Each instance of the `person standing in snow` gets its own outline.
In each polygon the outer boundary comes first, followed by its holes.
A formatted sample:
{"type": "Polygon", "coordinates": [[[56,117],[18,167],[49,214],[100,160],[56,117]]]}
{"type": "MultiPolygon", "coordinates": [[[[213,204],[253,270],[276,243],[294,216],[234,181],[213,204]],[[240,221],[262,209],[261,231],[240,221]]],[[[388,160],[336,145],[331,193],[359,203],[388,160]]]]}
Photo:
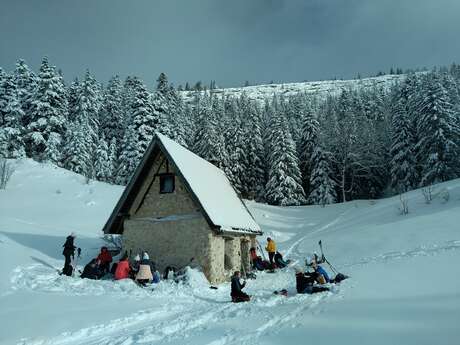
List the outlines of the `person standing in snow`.
{"type": "Polygon", "coordinates": [[[268,252],[270,264],[273,265],[274,265],[274,258],[276,251],[276,244],[269,236],[267,239],[266,251],[268,252]]]}
{"type": "Polygon", "coordinates": [[[65,258],[65,260],[64,267],[62,271],[62,274],[64,274],[68,276],[72,276],[73,269],[72,264],[72,259],[74,259],[75,252],[76,246],[74,245],[74,241],[76,237],[76,235],[73,231],[66,239],[66,240],[63,246],[64,247],[62,255],[63,254],[65,258]]]}
{"type": "Polygon", "coordinates": [[[128,259],[128,255],[129,254],[125,253],[117,265],[115,272],[114,278],[117,280],[126,279],[130,277],[130,273],[131,269],[128,259]]]}
{"type": "Polygon", "coordinates": [[[234,274],[231,279],[231,292],[232,302],[236,303],[249,301],[250,300],[250,296],[243,292],[242,289],[246,286],[246,282],[241,283],[240,278],[240,272],[235,270],[234,274]]]}
{"type": "Polygon", "coordinates": [[[103,246],[101,249],[100,253],[97,258],[97,260],[99,264],[99,268],[102,273],[103,274],[108,273],[110,270],[110,264],[112,261],[112,257],[107,247],[103,246]]]}
{"type": "Polygon", "coordinates": [[[140,261],[139,270],[137,274],[136,275],[135,279],[139,284],[144,286],[147,284],[151,283],[153,279],[153,276],[151,266],[151,261],[150,261],[148,253],[144,252],[142,260],[140,261]]]}

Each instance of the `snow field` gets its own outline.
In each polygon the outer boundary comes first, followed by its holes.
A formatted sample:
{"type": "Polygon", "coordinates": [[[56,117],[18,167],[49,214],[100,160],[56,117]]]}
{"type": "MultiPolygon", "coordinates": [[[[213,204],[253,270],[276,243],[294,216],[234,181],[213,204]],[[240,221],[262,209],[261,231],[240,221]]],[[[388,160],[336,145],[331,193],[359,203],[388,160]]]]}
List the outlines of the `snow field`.
{"type": "Polygon", "coordinates": [[[258,273],[256,280],[248,280],[246,291],[253,297],[250,303],[231,304],[229,283],[219,285],[217,290],[210,289],[202,274],[193,270],[187,271],[187,281],[179,284],[164,281],[150,289],[139,288],[131,281],[97,281],[59,276],[55,271],[63,266],[62,243],[70,231],[77,231],[77,245],[83,248],[82,266],[96,255],[101,244],[100,231],[122,191],[121,187],[93,182],[86,184],[85,178],[61,169],[25,160],[16,163],[16,171],[6,189],[0,192],[0,306],[0,323],[8,332],[0,332],[0,344],[207,344],[216,345],[239,344],[276,344],[307,343],[313,340],[315,344],[458,344],[460,316],[460,278],[458,266],[460,259],[460,229],[458,223],[460,211],[460,179],[435,186],[435,199],[427,205],[420,190],[407,193],[410,213],[406,216],[399,215],[399,197],[370,201],[356,201],[324,207],[293,207],[283,208],[247,202],[249,208],[265,233],[259,240],[264,248],[266,235],[273,236],[283,254],[295,262],[288,269],[273,273],[258,273]],[[319,250],[317,243],[321,238],[327,258],[341,271],[352,276],[330,292],[313,295],[295,295],[294,265],[302,265],[306,254],[319,250]],[[287,288],[289,297],[274,295],[272,291],[287,288]],[[448,191],[450,197],[447,202],[440,195],[448,191]]]}

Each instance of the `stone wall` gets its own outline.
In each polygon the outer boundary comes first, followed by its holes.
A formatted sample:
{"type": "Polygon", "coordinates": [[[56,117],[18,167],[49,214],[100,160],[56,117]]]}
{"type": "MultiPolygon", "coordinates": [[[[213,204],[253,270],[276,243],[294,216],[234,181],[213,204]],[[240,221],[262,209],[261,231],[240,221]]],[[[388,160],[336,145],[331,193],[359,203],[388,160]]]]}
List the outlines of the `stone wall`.
{"type": "Polygon", "coordinates": [[[209,237],[210,229],[205,219],[201,216],[200,218],[172,221],[168,221],[154,222],[146,220],[138,220],[134,219],[125,221],[125,229],[123,239],[123,245],[125,250],[131,251],[133,255],[147,251],[150,257],[157,265],[157,269],[162,273],[167,266],[179,268],[189,265],[193,267],[198,265],[203,268],[205,274],[207,275],[210,270],[210,263],[208,259],[209,237]]]}

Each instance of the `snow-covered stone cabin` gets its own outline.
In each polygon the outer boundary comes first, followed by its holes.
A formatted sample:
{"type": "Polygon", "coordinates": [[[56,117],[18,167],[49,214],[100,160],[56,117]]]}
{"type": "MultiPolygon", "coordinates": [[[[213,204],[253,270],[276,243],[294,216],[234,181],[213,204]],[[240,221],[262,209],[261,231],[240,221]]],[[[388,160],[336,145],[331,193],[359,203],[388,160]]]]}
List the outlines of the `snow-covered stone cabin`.
{"type": "Polygon", "coordinates": [[[231,185],[224,172],[162,134],[156,134],[105,226],[103,230],[105,234],[123,234],[123,249],[133,254],[147,251],[162,272],[168,265],[179,268],[189,265],[199,265],[210,282],[215,283],[225,281],[234,270],[247,270],[249,266],[249,248],[255,245],[255,237],[262,234],[261,229],[231,185]]]}

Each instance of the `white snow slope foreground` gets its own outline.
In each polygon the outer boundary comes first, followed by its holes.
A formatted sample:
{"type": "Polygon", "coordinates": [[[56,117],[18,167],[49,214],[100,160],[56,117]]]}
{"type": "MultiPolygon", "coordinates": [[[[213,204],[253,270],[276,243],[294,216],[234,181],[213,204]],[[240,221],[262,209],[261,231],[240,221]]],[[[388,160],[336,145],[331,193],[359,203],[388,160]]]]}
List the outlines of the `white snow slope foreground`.
{"type": "Polygon", "coordinates": [[[250,303],[231,304],[228,283],[212,291],[199,273],[191,271],[189,284],[160,283],[153,292],[139,288],[131,282],[92,281],[58,276],[55,270],[63,265],[62,244],[70,231],[77,231],[77,244],[83,248],[82,264],[95,256],[101,243],[100,230],[122,191],[121,187],[93,182],[86,184],[82,176],[54,167],[25,160],[16,162],[16,170],[6,189],[0,191],[0,344],[285,344],[458,344],[460,333],[460,179],[435,186],[435,199],[428,206],[419,190],[408,193],[410,214],[406,216],[399,215],[397,197],[372,202],[358,201],[325,207],[272,207],[250,202],[249,207],[267,235],[274,237],[285,256],[302,263],[306,253],[317,250],[317,240],[322,239],[328,259],[341,271],[352,276],[331,292],[313,295],[296,295],[293,268],[272,274],[259,274],[256,280],[248,280],[247,291],[254,297],[250,303]],[[272,291],[283,288],[289,289],[290,297],[276,296],[272,291]],[[441,197],[447,190],[450,196],[448,201],[441,197]]]}

